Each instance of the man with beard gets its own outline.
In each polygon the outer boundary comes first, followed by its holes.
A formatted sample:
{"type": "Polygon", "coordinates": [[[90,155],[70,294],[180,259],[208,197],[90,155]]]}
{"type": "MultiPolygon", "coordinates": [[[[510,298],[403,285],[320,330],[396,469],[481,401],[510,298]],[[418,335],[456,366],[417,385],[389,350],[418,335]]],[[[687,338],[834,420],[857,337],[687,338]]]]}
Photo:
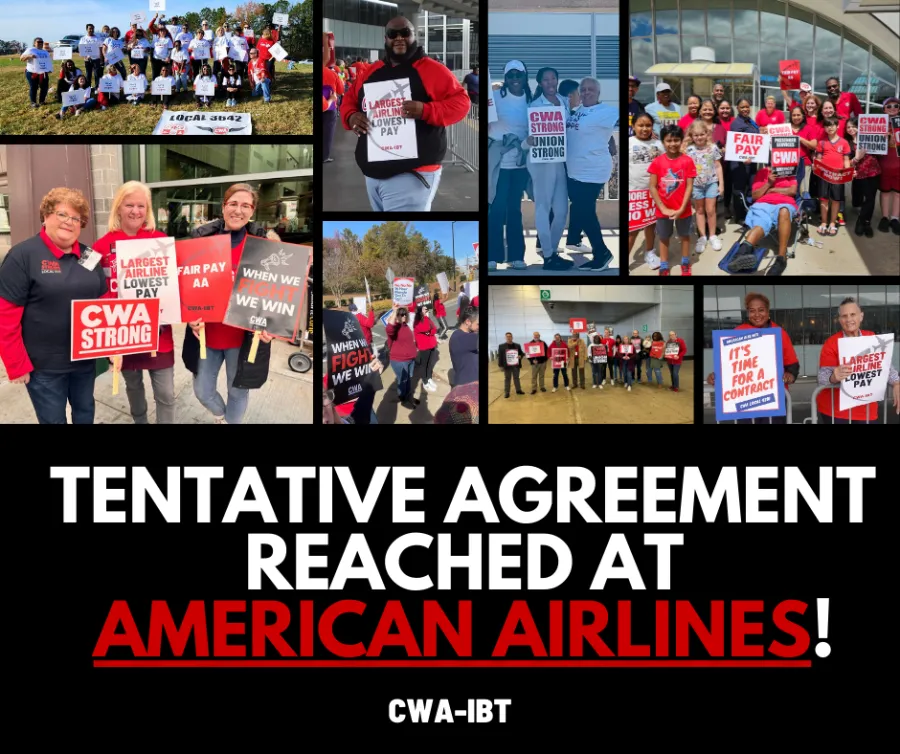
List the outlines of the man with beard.
{"type": "Polygon", "coordinates": [[[357,71],[357,76],[343,100],[341,118],[344,127],[360,136],[356,149],[356,161],[366,179],[367,192],[374,212],[403,211],[429,211],[440,181],[442,161],[447,150],[446,127],[464,119],[469,111],[469,98],[452,73],[443,65],[427,57],[416,41],[415,26],[405,17],[397,17],[388,22],[385,31],[385,55],[383,59],[357,71]],[[401,110],[404,118],[414,119],[418,156],[414,158],[394,158],[382,161],[369,161],[369,139],[379,143],[384,140],[364,112],[365,84],[408,79],[412,99],[402,101],[401,110]]]}

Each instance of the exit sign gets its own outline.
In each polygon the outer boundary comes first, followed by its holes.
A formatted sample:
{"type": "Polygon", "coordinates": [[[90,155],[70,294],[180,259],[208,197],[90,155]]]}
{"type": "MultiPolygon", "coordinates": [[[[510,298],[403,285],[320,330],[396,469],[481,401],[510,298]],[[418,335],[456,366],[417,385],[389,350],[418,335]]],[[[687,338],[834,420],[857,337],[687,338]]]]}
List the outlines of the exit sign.
{"type": "Polygon", "coordinates": [[[645,325],[643,325],[643,332],[647,332],[648,331],[648,327],[645,323],[645,325]]]}
{"type": "Polygon", "coordinates": [[[549,301],[551,298],[551,294],[550,290],[540,289],[540,301],[549,301]]]}

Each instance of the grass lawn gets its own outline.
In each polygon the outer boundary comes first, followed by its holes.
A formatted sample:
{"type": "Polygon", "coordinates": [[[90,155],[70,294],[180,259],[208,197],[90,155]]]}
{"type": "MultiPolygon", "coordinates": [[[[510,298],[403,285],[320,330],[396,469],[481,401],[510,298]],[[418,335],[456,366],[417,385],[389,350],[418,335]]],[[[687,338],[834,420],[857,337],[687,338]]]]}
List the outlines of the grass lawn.
{"type": "MultiPolygon", "coordinates": [[[[105,111],[93,110],[78,117],[68,116],[60,122],[54,117],[60,108],[55,92],[50,92],[43,107],[31,109],[27,82],[24,75],[25,64],[15,56],[2,56],[0,60],[0,135],[150,135],[162,112],[161,106],[150,106],[146,101],[135,108],[129,104],[112,107],[105,111]]],[[[313,75],[312,66],[295,66],[293,71],[287,71],[286,63],[276,63],[276,78],[271,104],[265,104],[260,96],[250,101],[246,90],[238,108],[228,108],[218,102],[209,107],[210,111],[232,111],[252,114],[253,135],[312,135],[312,105],[313,75]]],[[[198,109],[191,98],[182,93],[169,106],[172,111],[191,111],[198,109]]],[[[51,74],[50,87],[55,87],[61,62],[56,62],[56,73],[51,74]]],[[[82,68],[80,58],[75,56],[76,67],[82,68]]]]}

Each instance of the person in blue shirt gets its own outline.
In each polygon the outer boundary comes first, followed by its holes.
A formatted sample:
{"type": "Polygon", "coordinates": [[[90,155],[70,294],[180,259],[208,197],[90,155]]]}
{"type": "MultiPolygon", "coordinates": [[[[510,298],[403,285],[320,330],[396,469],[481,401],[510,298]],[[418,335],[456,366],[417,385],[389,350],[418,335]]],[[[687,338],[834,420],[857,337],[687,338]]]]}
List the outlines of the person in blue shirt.
{"type": "Polygon", "coordinates": [[[458,329],[451,335],[449,343],[450,354],[453,372],[452,387],[471,383],[478,382],[479,362],[479,316],[477,307],[469,306],[461,314],[461,321],[458,329]]]}
{"type": "Polygon", "coordinates": [[[467,74],[462,82],[466,89],[471,102],[476,105],[478,104],[479,96],[479,66],[476,64],[472,66],[471,73],[467,74]]]}

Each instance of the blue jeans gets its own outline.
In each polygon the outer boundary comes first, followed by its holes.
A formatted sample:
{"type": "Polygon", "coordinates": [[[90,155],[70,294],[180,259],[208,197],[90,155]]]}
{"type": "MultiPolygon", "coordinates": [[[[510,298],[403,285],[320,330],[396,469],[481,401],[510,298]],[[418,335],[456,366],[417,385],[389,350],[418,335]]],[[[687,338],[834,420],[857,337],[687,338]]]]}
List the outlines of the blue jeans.
{"type": "Polygon", "coordinates": [[[67,402],[72,408],[72,424],[93,424],[95,408],[94,397],[95,370],[94,363],[90,361],[90,369],[86,370],[82,368],[72,372],[56,373],[37,370],[32,372],[27,387],[39,424],[67,424],[66,410],[67,402]]]}
{"type": "Polygon", "coordinates": [[[407,399],[411,392],[411,380],[415,364],[415,360],[402,361],[398,362],[391,359],[390,363],[396,376],[398,397],[402,401],[407,399]]]}
{"type": "Polygon", "coordinates": [[[271,99],[270,84],[269,80],[264,80],[256,84],[250,96],[258,96],[261,92],[265,102],[269,103],[271,99]]]}
{"type": "Polygon", "coordinates": [[[591,366],[592,374],[592,380],[594,385],[601,385],[603,378],[603,364],[599,363],[592,362],[591,366]]]}
{"type": "Polygon", "coordinates": [[[45,102],[48,91],[49,83],[48,75],[34,74],[26,71],[25,76],[29,86],[29,92],[30,102],[34,104],[38,103],[42,104],[45,102]],[[38,92],[40,93],[40,99],[37,98],[38,92]]]}
{"type": "Polygon", "coordinates": [[[385,179],[366,177],[366,186],[371,208],[376,212],[405,211],[431,211],[431,206],[440,182],[442,169],[431,172],[404,173],[385,179]]]}
{"type": "Polygon", "coordinates": [[[631,386],[633,383],[634,374],[633,371],[623,364],[622,367],[623,380],[626,386],[631,386]]]}
{"type": "Polygon", "coordinates": [[[249,402],[249,389],[232,387],[238,369],[240,348],[218,349],[207,347],[207,359],[198,359],[198,373],[194,376],[193,383],[194,392],[199,402],[215,416],[220,417],[224,416],[227,424],[240,424],[249,402]],[[226,368],[227,394],[227,405],[217,390],[217,381],[223,362],[226,368]]]}
{"type": "Polygon", "coordinates": [[[497,187],[493,203],[489,206],[488,217],[488,228],[489,234],[488,257],[489,261],[504,262],[524,261],[525,246],[522,213],[522,199],[529,177],[528,171],[525,167],[516,169],[500,169],[497,187]],[[506,241],[506,255],[504,255],[504,226],[506,241]]]}
{"type": "Polygon", "coordinates": [[[648,383],[652,383],[652,373],[655,372],[657,383],[662,386],[663,380],[662,375],[661,368],[650,368],[649,366],[647,370],[648,374],[648,383]]]}
{"type": "Polygon", "coordinates": [[[679,385],[679,375],[681,364],[675,364],[669,363],[668,365],[670,373],[672,380],[672,386],[678,389],[679,385]]]}

